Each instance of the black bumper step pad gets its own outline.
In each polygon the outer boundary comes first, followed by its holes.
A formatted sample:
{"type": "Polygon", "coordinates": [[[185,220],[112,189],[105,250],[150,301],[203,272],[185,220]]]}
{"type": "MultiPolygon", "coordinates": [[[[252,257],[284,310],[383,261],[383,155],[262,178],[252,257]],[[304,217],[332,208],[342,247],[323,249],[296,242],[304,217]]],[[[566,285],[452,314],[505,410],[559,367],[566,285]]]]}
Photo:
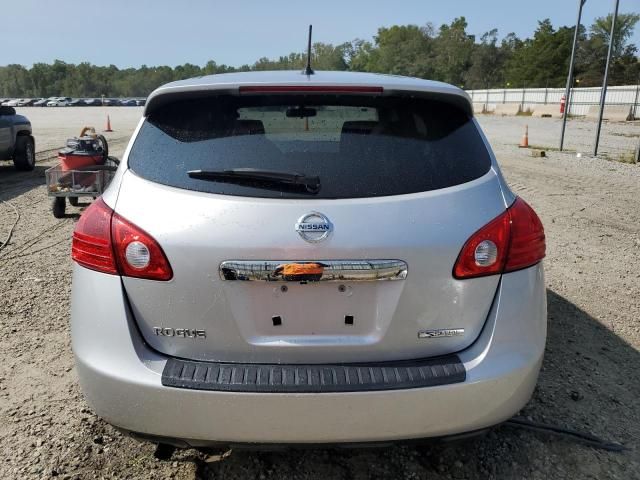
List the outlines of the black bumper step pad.
{"type": "Polygon", "coordinates": [[[466,369],[456,354],[443,357],[406,361],[348,364],[310,365],[254,364],[224,363],[192,361],[170,358],[165,365],[162,376],[162,384],[166,386],[189,389],[234,392],[273,393],[323,393],[395,390],[436,386],[463,382],[466,378],[466,369]]]}

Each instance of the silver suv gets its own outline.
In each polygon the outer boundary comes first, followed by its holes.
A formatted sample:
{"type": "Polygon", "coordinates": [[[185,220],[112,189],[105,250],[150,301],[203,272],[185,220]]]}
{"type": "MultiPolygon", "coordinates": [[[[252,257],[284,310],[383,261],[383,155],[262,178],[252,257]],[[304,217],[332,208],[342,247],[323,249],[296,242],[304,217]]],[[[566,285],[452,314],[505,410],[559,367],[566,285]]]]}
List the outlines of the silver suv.
{"type": "Polygon", "coordinates": [[[152,93],[111,186],[80,218],[73,236],[72,336],[78,374],[89,405],[106,421],[141,438],[173,445],[347,443],[449,436],[483,429],[508,419],[528,402],[535,385],[546,344],[546,304],[542,259],[545,254],[544,230],[535,212],[508,189],[490,147],[473,116],[470,100],[462,90],[447,84],[394,76],[337,72],[258,72],[218,75],[171,83],[152,93]]]}

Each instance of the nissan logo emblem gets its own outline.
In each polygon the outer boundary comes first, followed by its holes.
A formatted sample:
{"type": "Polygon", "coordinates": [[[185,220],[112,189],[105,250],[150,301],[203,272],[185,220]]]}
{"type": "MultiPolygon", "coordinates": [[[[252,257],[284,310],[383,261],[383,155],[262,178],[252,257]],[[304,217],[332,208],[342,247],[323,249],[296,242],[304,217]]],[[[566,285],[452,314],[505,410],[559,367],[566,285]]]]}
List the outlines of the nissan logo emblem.
{"type": "Polygon", "coordinates": [[[299,218],[295,225],[295,229],[303,240],[312,243],[316,243],[324,240],[329,236],[333,229],[333,226],[326,216],[318,212],[311,212],[299,218]]]}

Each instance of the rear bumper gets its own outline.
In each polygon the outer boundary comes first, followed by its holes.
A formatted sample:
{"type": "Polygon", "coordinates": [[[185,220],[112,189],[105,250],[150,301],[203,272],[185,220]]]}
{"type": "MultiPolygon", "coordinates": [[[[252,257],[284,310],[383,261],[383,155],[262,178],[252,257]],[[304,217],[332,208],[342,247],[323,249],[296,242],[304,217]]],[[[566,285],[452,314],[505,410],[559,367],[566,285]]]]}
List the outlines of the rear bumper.
{"type": "Polygon", "coordinates": [[[139,334],[124,300],[119,277],[92,272],[74,264],[72,314],[72,340],[80,382],[88,402],[97,414],[115,426],[144,435],[187,440],[190,445],[199,446],[223,442],[234,443],[288,444],[355,443],[448,436],[482,429],[499,423],[511,417],[527,403],[535,386],[544,351],[546,332],[546,297],[542,264],[504,276],[488,319],[480,336],[474,344],[458,354],[466,370],[466,381],[456,384],[398,390],[328,393],[255,393],[194,390],[162,386],[161,377],[167,358],[147,348],[139,334]]]}

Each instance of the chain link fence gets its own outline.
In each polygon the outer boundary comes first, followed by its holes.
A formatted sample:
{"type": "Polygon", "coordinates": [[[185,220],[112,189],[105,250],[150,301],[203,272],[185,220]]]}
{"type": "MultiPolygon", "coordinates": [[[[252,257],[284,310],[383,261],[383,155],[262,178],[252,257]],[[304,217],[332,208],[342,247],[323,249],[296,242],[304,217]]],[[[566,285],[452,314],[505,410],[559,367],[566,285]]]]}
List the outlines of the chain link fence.
{"type": "MultiPolygon", "coordinates": [[[[565,88],[540,88],[467,90],[473,102],[476,113],[482,113],[499,115],[506,114],[515,114],[524,116],[547,117],[561,121],[561,104],[565,102],[568,113],[568,117],[563,150],[592,154],[595,141],[601,91],[601,87],[573,88],[568,99],[564,99],[565,88]]],[[[608,87],[605,102],[605,107],[598,156],[624,162],[637,162],[640,148],[640,85],[608,87]]],[[[549,149],[558,148],[560,143],[560,129],[559,127],[555,144],[543,145],[549,149]]]]}

